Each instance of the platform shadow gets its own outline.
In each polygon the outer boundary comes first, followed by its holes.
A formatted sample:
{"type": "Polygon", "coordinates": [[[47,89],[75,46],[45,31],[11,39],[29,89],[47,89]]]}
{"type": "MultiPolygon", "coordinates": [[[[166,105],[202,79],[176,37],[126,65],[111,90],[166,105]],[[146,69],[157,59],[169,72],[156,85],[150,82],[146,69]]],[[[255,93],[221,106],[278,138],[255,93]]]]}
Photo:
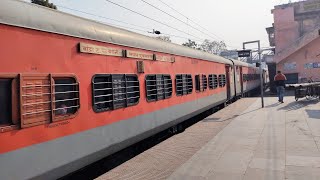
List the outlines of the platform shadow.
{"type": "Polygon", "coordinates": [[[282,103],[278,102],[270,105],[266,106],[264,107],[266,108],[270,108],[275,107],[281,104],[282,103]]]}
{"type": "Polygon", "coordinates": [[[310,119],[311,118],[316,119],[320,119],[320,110],[313,110],[308,109],[304,110],[306,111],[310,119]]]}
{"type": "Polygon", "coordinates": [[[201,121],[202,122],[222,122],[230,120],[243,115],[248,114],[249,114],[256,111],[261,109],[262,108],[257,108],[259,109],[256,109],[240,114],[233,115],[233,116],[226,119],[220,118],[207,118],[201,121]]]}
{"type": "Polygon", "coordinates": [[[315,104],[319,103],[319,100],[305,100],[301,101],[297,101],[291,102],[285,106],[278,109],[279,110],[284,110],[289,111],[296,110],[306,107],[306,106],[315,104]]]}

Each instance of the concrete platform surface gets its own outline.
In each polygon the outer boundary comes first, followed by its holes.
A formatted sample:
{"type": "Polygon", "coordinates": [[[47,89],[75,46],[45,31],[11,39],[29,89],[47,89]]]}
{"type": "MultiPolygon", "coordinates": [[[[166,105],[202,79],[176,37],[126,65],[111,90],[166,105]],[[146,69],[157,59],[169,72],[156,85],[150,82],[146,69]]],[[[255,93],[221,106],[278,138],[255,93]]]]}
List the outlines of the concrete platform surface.
{"type": "Polygon", "coordinates": [[[277,98],[269,97],[265,99],[265,108],[261,109],[261,103],[259,97],[245,110],[239,115],[233,118],[231,122],[199,150],[188,160],[173,172],[168,179],[181,179],[185,180],[189,179],[232,180],[315,180],[320,180],[320,102],[316,100],[309,101],[305,100],[300,100],[296,102],[293,97],[285,97],[285,103],[282,104],[277,102],[277,98]]]}
{"type": "Polygon", "coordinates": [[[204,120],[190,126],[183,132],[175,135],[169,138],[149,149],[116,167],[97,178],[97,180],[155,180],[155,179],[159,180],[166,179],[177,169],[186,162],[205,145],[230,123],[236,117],[240,115],[258,99],[255,98],[243,98],[231,104],[226,108],[220,110],[204,120]]]}

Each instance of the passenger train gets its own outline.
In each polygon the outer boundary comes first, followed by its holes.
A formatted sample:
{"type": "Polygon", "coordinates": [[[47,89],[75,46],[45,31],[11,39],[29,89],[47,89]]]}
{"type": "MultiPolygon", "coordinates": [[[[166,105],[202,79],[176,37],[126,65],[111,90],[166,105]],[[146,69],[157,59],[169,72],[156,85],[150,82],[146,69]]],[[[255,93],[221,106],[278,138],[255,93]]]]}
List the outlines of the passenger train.
{"type": "Polygon", "coordinates": [[[157,133],[174,126],[198,114],[216,106],[232,101],[259,87],[260,83],[258,68],[246,63],[221,57],[178,45],[159,40],[122,29],[18,0],[0,0],[0,55],[1,59],[0,78],[0,179],[54,179],[59,178],[157,133]]]}

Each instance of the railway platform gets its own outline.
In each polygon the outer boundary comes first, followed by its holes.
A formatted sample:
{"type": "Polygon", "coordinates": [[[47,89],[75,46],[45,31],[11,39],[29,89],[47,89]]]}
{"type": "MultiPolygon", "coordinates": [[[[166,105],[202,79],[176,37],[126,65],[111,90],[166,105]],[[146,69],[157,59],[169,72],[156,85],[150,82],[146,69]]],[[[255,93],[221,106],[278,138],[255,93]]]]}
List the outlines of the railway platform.
{"type": "Polygon", "coordinates": [[[286,103],[282,104],[277,102],[277,98],[266,98],[266,107],[261,110],[259,99],[254,103],[239,116],[235,117],[231,123],[226,127],[191,158],[174,172],[168,179],[237,179],[248,180],[265,179],[270,180],[299,179],[320,179],[320,106],[318,100],[312,101],[303,100],[296,103],[293,97],[285,97],[286,103]]]}
{"type": "Polygon", "coordinates": [[[296,102],[293,96],[285,97],[285,103],[278,103],[277,98],[271,97],[265,98],[265,109],[260,109],[261,105],[260,98],[248,98],[242,99],[221,110],[189,128],[184,132],[177,135],[148,150],[98,178],[99,179],[176,179],[180,180],[193,179],[254,180],[258,179],[273,180],[287,180],[308,179],[313,180],[320,179],[320,104],[319,100],[306,100],[302,99],[296,102]]]}

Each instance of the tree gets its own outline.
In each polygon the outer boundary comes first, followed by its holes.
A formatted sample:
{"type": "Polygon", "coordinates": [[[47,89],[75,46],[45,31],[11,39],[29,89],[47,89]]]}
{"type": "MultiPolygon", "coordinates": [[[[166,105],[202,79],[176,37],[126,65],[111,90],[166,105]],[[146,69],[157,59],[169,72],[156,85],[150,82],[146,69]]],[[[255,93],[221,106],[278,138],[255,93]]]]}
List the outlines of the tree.
{"type": "Polygon", "coordinates": [[[158,36],[154,38],[161,40],[168,42],[172,42],[169,36],[158,36]]]}
{"type": "Polygon", "coordinates": [[[188,47],[195,49],[199,49],[199,48],[195,41],[191,41],[193,40],[188,39],[188,42],[183,43],[182,45],[188,47]]]}
{"type": "Polygon", "coordinates": [[[49,0],[31,0],[31,3],[37,4],[43,6],[54,9],[57,9],[56,5],[52,4],[54,3],[49,3],[49,0]]]}
{"type": "Polygon", "coordinates": [[[211,41],[207,39],[205,39],[203,43],[200,46],[201,50],[202,50],[209,53],[219,55],[222,51],[226,51],[227,49],[227,48],[226,44],[222,41],[218,42],[220,41],[211,41]]]}

